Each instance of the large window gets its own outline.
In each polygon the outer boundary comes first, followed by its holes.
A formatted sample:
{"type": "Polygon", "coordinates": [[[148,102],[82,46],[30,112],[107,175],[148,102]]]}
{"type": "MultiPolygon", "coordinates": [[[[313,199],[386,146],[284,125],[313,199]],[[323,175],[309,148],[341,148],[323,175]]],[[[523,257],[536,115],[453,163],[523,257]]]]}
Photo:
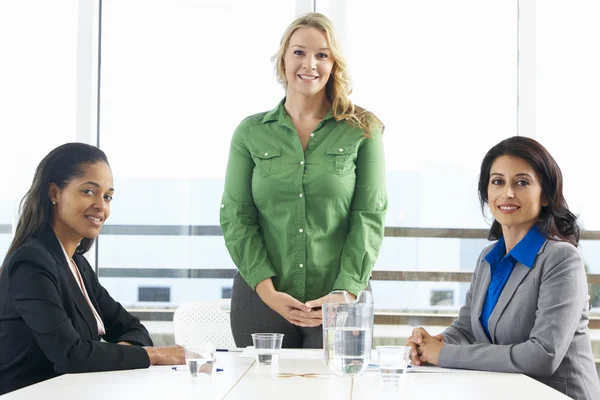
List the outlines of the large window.
{"type": "MultiPolygon", "coordinates": [[[[480,211],[476,190],[480,162],[488,149],[504,138],[517,134],[517,44],[518,9],[516,2],[483,2],[475,0],[373,1],[348,0],[341,8],[337,2],[318,11],[329,13],[335,25],[341,27],[349,63],[355,85],[353,97],[355,102],[375,112],[386,124],[385,139],[389,207],[386,224],[391,227],[447,228],[486,228],[487,224],[480,211]]],[[[386,237],[381,250],[376,270],[401,270],[442,271],[473,270],[477,256],[485,244],[484,240],[386,237]]],[[[464,301],[465,284],[450,282],[377,282],[373,284],[378,309],[457,309],[464,301]],[[455,291],[451,299],[442,303],[429,301],[435,292],[455,291]]]]}
{"type": "MultiPolygon", "coordinates": [[[[600,170],[597,165],[598,149],[596,138],[600,132],[600,119],[597,114],[600,107],[600,55],[594,43],[600,35],[600,27],[597,22],[600,17],[600,2],[580,0],[567,3],[557,1],[537,2],[536,41],[536,75],[535,95],[536,108],[531,110],[535,123],[537,138],[546,145],[561,167],[565,180],[565,190],[570,207],[579,217],[580,224],[586,230],[600,230],[600,210],[598,203],[600,187],[593,182],[600,170]]],[[[581,242],[589,273],[600,273],[600,240],[587,241],[581,242]]]]}
{"type": "Polygon", "coordinates": [[[99,242],[99,275],[104,286],[127,306],[150,307],[175,306],[185,301],[219,298],[228,293],[232,282],[229,273],[219,275],[219,270],[230,270],[234,267],[218,231],[218,215],[231,134],[245,116],[274,108],[285,93],[276,81],[271,57],[277,50],[281,34],[297,13],[298,1],[266,0],[250,2],[244,0],[182,1],[108,0],[103,2],[101,114],[100,146],[108,153],[115,177],[116,193],[111,217],[99,242]],[[139,288],[159,285],[170,287],[170,301],[147,301],[139,297],[139,288]],[[186,279],[190,276],[213,279],[186,279]]]}
{"type": "MultiPolygon", "coordinates": [[[[270,57],[277,50],[279,38],[298,11],[296,1],[265,1],[259,5],[242,1],[211,2],[105,1],[103,7],[101,115],[100,145],[110,157],[116,179],[117,192],[111,218],[99,245],[100,275],[104,284],[129,306],[176,306],[179,301],[219,297],[226,292],[231,279],[181,279],[190,276],[219,276],[218,269],[234,269],[220,236],[187,235],[189,229],[218,226],[218,209],[231,134],[242,117],[272,108],[284,93],[276,82],[270,57]],[[170,303],[138,301],[139,288],[159,280],[171,288],[170,303]]],[[[500,139],[516,133],[517,97],[517,6],[513,3],[497,2],[492,5],[471,0],[412,2],[358,2],[330,2],[320,11],[331,17],[339,30],[355,82],[354,100],[377,113],[386,125],[386,145],[389,197],[388,226],[484,228],[486,223],[480,214],[475,189],[479,163],[485,151],[500,139]]],[[[384,242],[377,268],[388,270],[471,270],[482,243],[474,240],[388,237],[384,242]]],[[[397,309],[458,309],[462,300],[460,283],[420,283],[374,282],[379,307],[397,309]],[[451,301],[431,302],[434,291],[452,291],[451,301]]]]}
{"type": "MultiPolygon", "coordinates": [[[[96,261],[100,278],[111,294],[128,309],[171,310],[183,302],[230,296],[232,264],[218,226],[219,207],[231,135],[243,117],[273,108],[285,93],[276,81],[271,58],[287,25],[300,13],[315,10],[329,16],[337,27],[354,81],[353,101],[375,112],[386,125],[385,140],[389,202],[387,230],[375,272],[414,273],[425,281],[372,281],[378,311],[455,313],[464,301],[468,274],[487,241],[482,236],[489,223],[481,214],[476,192],[479,165],[486,151],[502,139],[518,134],[535,137],[552,152],[564,172],[566,198],[587,232],[582,244],[589,273],[600,273],[600,212],[595,205],[600,190],[589,182],[595,171],[595,137],[599,130],[600,56],[596,50],[599,31],[600,6],[596,1],[364,0],[97,0],[74,2],[50,2],[43,0],[0,1],[0,43],[7,62],[0,63],[0,167],[3,172],[0,188],[0,252],[3,256],[12,237],[18,202],[29,186],[36,165],[49,150],[62,143],[78,140],[99,145],[107,154],[114,172],[116,192],[110,219],[89,259],[96,261]]],[[[591,296],[595,306],[600,306],[600,290],[591,296]]],[[[149,325],[154,334],[171,328],[149,325]]]]}
{"type": "Polygon", "coordinates": [[[0,1],[0,47],[2,54],[0,65],[0,170],[0,259],[3,260],[11,240],[18,213],[18,204],[31,183],[36,166],[51,149],[63,143],[75,141],[77,120],[78,14],[77,2],[70,1],[50,2],[43,0],[0,1]]]}

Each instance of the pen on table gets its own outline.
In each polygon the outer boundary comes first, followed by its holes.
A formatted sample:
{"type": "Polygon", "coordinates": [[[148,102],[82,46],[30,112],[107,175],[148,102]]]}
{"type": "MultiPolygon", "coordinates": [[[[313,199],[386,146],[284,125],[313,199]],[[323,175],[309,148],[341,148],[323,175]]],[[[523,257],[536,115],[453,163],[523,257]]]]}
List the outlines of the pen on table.
{"type": "MultiPolygon", "coordinates": [[[[368,364],[368,368],[374,368],[379,369],[379,364],[368,364]]],[[[407,365],[407,368],[411,368],[411,365],[407,365]]]]}
{"type": "MultiPolygon", "coordinates": [[[[189,369],[187,368],[189,367],[185,366],[180,367],[174,366],[173,365],[172,370],[177,371],[185,371],[189,369]]],[[[223,372],[224,370],[220,368],[216,368],[216,372],[223,372]]]]}
{"type": "Polygon", "coordinates": [[[229,349],[225,348],[218,348],[214,351],[219,352],[242,352],[243,350],[244,349],[233,348],[229,349]]]}

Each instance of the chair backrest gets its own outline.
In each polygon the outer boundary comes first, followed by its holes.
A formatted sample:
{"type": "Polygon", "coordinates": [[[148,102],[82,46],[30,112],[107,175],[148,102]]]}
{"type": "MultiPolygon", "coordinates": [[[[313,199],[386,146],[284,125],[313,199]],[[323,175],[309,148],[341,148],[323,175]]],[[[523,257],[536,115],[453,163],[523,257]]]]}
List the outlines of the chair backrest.
{"type": "Polygon", "coordinates": [[[235,343],[231,332],[229,311],[230,299],[221,299],[210,301],[191,303],[182,305],[174,312],[174,334],[176,343],[182,345],[188,342],[211,342],[218,348],[235,348],[235,343]]]}

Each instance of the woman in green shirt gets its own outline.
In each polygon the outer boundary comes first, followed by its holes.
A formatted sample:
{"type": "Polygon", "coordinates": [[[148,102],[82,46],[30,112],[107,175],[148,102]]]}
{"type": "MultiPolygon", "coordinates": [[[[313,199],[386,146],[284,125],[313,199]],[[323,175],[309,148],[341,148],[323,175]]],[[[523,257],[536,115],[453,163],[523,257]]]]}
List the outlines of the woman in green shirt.
{"type": "Polygon", "coordinates": [[[320,307],[328,293],[336,289],[346,290],[353,295],[366,288],[382,242],[387,204],[382,136],[383,125],[373,114],[353,104],[348,97],[351,91],[348,71],[331,23],[325,16],[311,12],[296,19],[284,33],[279,51],[274,57],[278,79],[286,90],[286,96],[273,110],[250,116],[240,123],[232,139],[220,216],[225,243],[239,272],[234,279],[231,310],[231,325],[237,347],[252,345],[250,333],[265,332],[285,333],[283,347],[322,348],[321,312],[320,307]]]}

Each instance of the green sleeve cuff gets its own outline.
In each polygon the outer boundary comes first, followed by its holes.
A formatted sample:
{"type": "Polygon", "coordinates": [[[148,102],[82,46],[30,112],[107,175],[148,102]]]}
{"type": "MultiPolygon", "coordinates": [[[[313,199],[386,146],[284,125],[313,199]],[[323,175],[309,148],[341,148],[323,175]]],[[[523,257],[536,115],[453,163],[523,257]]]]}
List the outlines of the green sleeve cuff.
{"type": "Polygon", "coordinates": [[[358,293],[366,288],[368,284],[367,282],[361,282],[347,275],[340,273],[336,280],[334,284],[334,290],[345,290],[355,295],[358,295],[358,293]]]}
{"type": "Polygon", "coordinates": [[[249,277],[244,277],[244,278],[253,291],[256,287],[260,282],[266,279],[271,278],[277,276],[274,270],[271,266],[264,266],[251,273],[249,277]]]}

